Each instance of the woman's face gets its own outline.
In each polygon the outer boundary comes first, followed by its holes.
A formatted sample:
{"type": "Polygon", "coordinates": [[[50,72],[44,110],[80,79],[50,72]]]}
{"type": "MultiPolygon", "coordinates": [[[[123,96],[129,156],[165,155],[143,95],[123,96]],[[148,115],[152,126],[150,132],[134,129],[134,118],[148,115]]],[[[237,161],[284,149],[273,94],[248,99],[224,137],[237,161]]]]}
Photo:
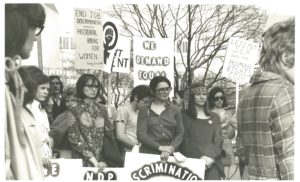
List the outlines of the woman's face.
{"type": "Polygon", "coordinates": [[[89,79],[86,83],[84,87],[83,86],[83,91],[86,97],[89,98],[95,98],[98,92],[98,88],[99,86],[97,82],[98,81],[94,81],[91,79],[89,79]]]}
{"type": "Polygon", "coordinates": [[[222,108],[224,100],[224,96],[222,92],[217,92],[214,97],[214,104],[216,108],[222,108]]]}
{"type": "Polygon", "coordinates": [[[166,101],[169,97],[170,91],[173,89],[168,85],[169,84],[165,82],[161,82],[155,87],[157,88],[153,91],[155,92],[154,95],[156,99],[166,101]]]}
{"type": "Polygon", "coordinates": [[[43,84],[42,84],[37,87],[37,91],[36,93],[35,100],[42,102],[46,101],[46,99],[49,93],[50,85],[48,82],[43,84]]]}
{"type": "Polygon", "coordinates": [[[68,95],[65,99],[65,101],[67,108],[73,107],[77,105],[77,98],[73,95],[69,96],[68,95]]]}
{"type": "Polygon", "coordinates": [[[195,105],[198,106],[203,107],[205,105],[207,98],[207,93],[206,88],[204,91],[204,89],[200,91],[197,91],[194,95],[195,105]]]}
{"type": "Polygon", "coordinates": [[[37,40],[37,36],[35,34],[35,30],[37,29],[30,27],[28,31],[28,34],[24,43],[23,47],[21,49],[20,55],[22,59],[26,59],[29,58],[30,54],[30,53],[32,50],[34,44],[34,40],[35,41],[37,40]]]}

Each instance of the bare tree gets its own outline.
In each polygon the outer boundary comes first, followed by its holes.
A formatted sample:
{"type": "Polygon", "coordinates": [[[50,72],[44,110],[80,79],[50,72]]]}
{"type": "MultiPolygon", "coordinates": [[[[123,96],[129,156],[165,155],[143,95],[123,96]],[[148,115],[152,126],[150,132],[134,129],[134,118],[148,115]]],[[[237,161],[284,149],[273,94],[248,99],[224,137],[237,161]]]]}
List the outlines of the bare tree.
{"type": "Polygon", "coordinates": [[[182,78],[183,87],[189,86],[192,82],[196,71],[203,70],[201,76],[203,83],[209,87],[219,81],[225,79],[220,76],[223,68],[223,63],[228,43],[230,37],[236,37],[243,38],[247,40],[252,39],[256,40],[260,38],[267,18],[265,11],[255,6],[221,5],[150,5],[125,5],[113,5],[113,10],[110,15],[118,18],[123,24],[123,36],[130,36],[159,37],[165,38],[170,37],[174,37],[174,43],[178,49],[180,57],[174,58],[174,61],[185,67],[184,72],[180,74],[177,70],[179,65],[175,66],[175,80],[182,78]],[[187,50],[185,53],[180,46],[184,43],[187,45],[187,50]],[[219,67],[217,70],[211,68],[219,67]]]}

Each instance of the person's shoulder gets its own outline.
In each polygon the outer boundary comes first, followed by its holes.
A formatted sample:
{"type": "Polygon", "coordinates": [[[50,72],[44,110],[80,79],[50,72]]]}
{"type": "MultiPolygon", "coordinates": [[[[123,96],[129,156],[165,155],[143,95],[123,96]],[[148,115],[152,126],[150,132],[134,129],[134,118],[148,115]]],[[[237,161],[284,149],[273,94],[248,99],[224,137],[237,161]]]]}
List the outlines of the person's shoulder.
{"type": "Polygon", "coordinates": [[[171,104],[167,106],[169,110],[170,109],[172,112],[181,113],[181,111],[179,107],[171,104]]]}
{"type": "Polygon", "coordinates": [[[210,115],[210,121],[211,119],[213,123],[220,123],[220,119],[219,115],[213,112],[211,112],[210,115]]]}

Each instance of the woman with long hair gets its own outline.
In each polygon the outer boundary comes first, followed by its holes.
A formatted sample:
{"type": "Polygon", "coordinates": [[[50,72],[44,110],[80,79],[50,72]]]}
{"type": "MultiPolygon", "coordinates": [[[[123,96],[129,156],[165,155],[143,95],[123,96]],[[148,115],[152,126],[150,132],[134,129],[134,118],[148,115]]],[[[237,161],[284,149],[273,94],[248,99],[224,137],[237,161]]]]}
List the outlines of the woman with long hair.
{"type": "Polygon", "coordinates": [[[5,140],[5,155],[6,179],[30,180],[35,179],[42,179],[44,178],[40,153],[41,146],[38,146],[35,140],[37,137],[38,130],[32,114],[25,109],[23,102],[26,89],[23,83],[22,79],[17,71],[20,66],[23,59],[28,59],[34,43],[43,30],[46,16],[44,9],[41,4],[11,4],[7,3],[5,6],[5,81],[6,85],[5,90],[6,109],[5,140]]]}
{"type": "Polygon", "coordinates": [[[221,134],[221,129],[218,116],[213,113],[209,113],[207,106],[207,91],[206,87],[200,84],[193,84],[188,91],[189,95],[189,99],[188,108],[183,114],[184,128],[184,138],[183,143],[181,147],[181,151],[186,157],[202,159],[205,160],[206,171],[205,172],[205,180],[219,180],[224,178],[224,173],[223,164],[221,158],[223,138],[221,134]]]}
{"type": "Polygon", "coordinates": [[[216,114],[220,117],[220,122],[222,130],[222,134],[224,142],[223,143],[223,148],[224,154],[222,158],[224,166],[225,175],[227,180],[233,179],[241,179],[239,175],[238,167],[235,163],[235,157],[231,140],[235,137],[235,133],[237,125],[236,117],[230,113],[232,112],[224,108],[227,107],[227,99],[225,93],[225,92],[222,88],[218,87],[215,87],[210,90],[208,98],[208,103],[210,111],[216,114]]]}
{"type": "Polygon", "coordinates": [[[76,84],[76,92],[79,99],[77,106],[70,107],[68,113],[68,137],[71,144],[72,150],[72,158],[77,158],[82,159],[83,165],[85,167],[98,167],[100,171],[107,167],[107,162],[102,154],[104,133],[113,135],[113,125],[109,121],[107,108],[95,100],[98,96],[100,87],[100,81],[94,75],[90,74],[83,74],[78,80],[76,84]]]}

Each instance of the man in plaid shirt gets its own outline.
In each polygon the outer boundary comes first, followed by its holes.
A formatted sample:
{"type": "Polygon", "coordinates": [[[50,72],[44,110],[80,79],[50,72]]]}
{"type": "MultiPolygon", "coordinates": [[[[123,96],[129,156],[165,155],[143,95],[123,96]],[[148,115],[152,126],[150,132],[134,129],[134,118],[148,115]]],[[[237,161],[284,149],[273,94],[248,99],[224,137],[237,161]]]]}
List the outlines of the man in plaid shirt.
{"type": "Polygon", "coordinates": [[[294,67],[295,19],[285,21],[275,24],[266,31],[263,36],[263,45],[259,62],[263,72],[254,74],[250,80],[250,84],[246,89],[240,100],[237,116],[238,124],[237,147],[237,152],[240,158],[240,161],[246,164],[248,170],[243,172],[248,174],[247,179],[271,179],[294,180],[294,67]]]}

